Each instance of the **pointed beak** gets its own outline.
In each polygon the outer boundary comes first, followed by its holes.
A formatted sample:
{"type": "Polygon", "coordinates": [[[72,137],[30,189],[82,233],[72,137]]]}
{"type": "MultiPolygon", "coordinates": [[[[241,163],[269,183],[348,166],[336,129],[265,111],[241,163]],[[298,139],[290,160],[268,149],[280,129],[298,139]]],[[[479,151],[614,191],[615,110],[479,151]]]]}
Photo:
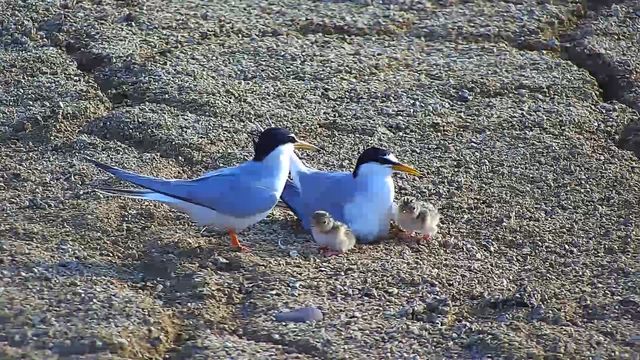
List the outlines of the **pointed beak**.
{"type": "Polygon", "coordinates": [[[414,168],[408,165],[400,163],[397,163],[392,165],[392,169],[395,171],[403,172],[414,176],[421,176],[421,173],[414,168]]]}
{"type": "Polygon", "coordinates": [[[294,148],[297,149],[308,150],[312,150],[321,151],[322,149],[318,147],[307,142],[301,140],[297,140],[294,144],[294,148]]]}

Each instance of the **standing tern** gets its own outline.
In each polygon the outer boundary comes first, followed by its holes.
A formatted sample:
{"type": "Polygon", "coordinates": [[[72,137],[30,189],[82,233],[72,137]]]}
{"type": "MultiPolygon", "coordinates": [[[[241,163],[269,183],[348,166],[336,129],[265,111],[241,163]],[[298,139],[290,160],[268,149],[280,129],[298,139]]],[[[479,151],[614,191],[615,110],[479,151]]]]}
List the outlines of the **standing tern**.
{"type": "Polygon", "coordinates": [[[344,224],[333,219],[330,214],[324,211],[316,211],[312,216],[312,220],[311,229],[314,240],[320,245],[320,250],[323,251],[325,256],[330,256],[342,254],[354,247],[356,242],[356,238],[350,229],[344,224]]]}
{"type": "Polygon", "coordinates": [[[309,232],[313,213],[320,210],[330,213],[334,219],[347,225],[361,243],[369,243],[388,235],[390,220],[395,217],[395,206],[393,202],[395,191],[392,175],[395,170],[418,176],[419,172],[411,166],[400,163],[395,156],[387,150],[376,147],[369,147],[359,157],[353,172],[327,172],[307,167],[296,155],[292,153],[291,172],[292,180],[288,180],[283,191],[281,199],[301,221],[304,228],[309,232]]]}
{"type": "Polygon", "coordinates": [[[413,232],[418,232],[423,235],[422,240],[430,240],[437,232],[440,219],[440,214],[436,207],[430,203],[422,204],[416,199],[411,197],[403,197],[400,201],[397,207],[397,212],[396,219],[397,223],[405,232],[406,237],[410,238],[413,232]]]}
{"type": "Polygon", "coordinates": [[[294,149],[317,150],[316,146],[298,139],[286,129],[273,127],[262,131],[254,145],[254,155],[253,159],[233,167],[223,168],[209,172],[195,179],[164,179],[141,175],[114,167],[89,159],[93,164],[120,179],[137,185],[145,189],[123,189],[103,188],[98,190],[113,195],[157,201],[184,212],[199,226],[209,226],[228,232],[231,239],[231,247],[244,251],[249,249],[240,244],[237,233],[265,218],[278,201],[287,180],[291,159],[295,156],[294,149]]]}

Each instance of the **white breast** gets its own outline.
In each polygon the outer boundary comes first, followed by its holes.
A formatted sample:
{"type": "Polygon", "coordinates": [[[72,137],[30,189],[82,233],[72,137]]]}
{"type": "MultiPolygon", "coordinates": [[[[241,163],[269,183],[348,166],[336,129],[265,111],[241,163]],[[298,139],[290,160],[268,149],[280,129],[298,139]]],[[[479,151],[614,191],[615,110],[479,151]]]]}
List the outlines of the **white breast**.
{"type": "Polygon", "coordinates": [[[312,227],[311,231],[314,239],[319,246],[324,246],[336,251],[344,252],[350,250],[354,245],[349,239],[345,237],[343,231],[327,233],[320,232],[316,228],[312,227]]]}
{"type": "Polygon", "coordinates": [[[344,210],[345,221],[352,231],[361,242],[370,242],[387,235],[389,230],[390,221],[393,217],[393,200],[395,192],[392,176],[370,176],[362,179],[357,185],[357,190],[356,194],[351,202],[346,204],[344,210]]]}
{"type": "Polygon", "coordinates": [[[336,238],[335,234],[330,234],[319,231],[314,227],[312,227],[311,231],[314,239],[319,246],[329,247],[330,248],[334,249],[336,240],[336,238]]]}
{"type": "Polygon", "coordinates": [[[404,230],[409,232],[418,231],[422,231],[423,227],[419,220],[415,216],[411,214],[405,213],[400,213],[400,211],[397,215],[397,221],[399,226],[404,230]]]}

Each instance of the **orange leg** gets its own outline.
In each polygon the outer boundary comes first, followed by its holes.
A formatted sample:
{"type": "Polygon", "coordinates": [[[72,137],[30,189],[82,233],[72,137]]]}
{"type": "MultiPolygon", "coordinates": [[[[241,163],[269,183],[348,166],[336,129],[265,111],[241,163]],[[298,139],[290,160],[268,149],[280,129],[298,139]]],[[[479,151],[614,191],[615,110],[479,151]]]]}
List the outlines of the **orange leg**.
{"type": "Polygon", "coordinates": [[[231,239],[231,247],[237,249],[242,252],[247,252],[251,250],[248,247],[241,245],[238,238],[236,233],[232,230],[228,230],[228,233],[231,239]]]}

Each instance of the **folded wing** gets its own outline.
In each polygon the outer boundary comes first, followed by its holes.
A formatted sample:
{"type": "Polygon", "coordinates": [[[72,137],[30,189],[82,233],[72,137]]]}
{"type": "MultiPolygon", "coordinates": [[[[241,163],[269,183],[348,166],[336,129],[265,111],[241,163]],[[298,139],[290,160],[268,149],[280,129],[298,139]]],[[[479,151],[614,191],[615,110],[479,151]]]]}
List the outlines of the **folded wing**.
{"type": "Polygon", "coordinates": [[[202,177],[191,180],[170,180],[141,175],[111,166],[89,159],[95,166],[108,172],[120,179],[134,184],[159,194],[211,209],[223,214],[240,218],[249,216],[268,211],[274,206],[278,200],[277,195],[265,188],[257,185],[252,179],[252,174],[244,174],[241,167],[228,168],[223,171],[209,173],[202,177]]]}
{"type": "Polygon", "coordinates": [[[345,204],[351,200],[354,194],[353,179],[351,173],[341,172],[335,172],[309,171],[311,172],[299,173],[299,188],[293,181],[288,181],[281,196],[282,201],[288,206],[301,221],[305,230],[310,230],[311,224],[311,217],[314,212],[321,210],[329,212],[334,219],[341,222],[345,222],[343,209],[345,204]]]}

